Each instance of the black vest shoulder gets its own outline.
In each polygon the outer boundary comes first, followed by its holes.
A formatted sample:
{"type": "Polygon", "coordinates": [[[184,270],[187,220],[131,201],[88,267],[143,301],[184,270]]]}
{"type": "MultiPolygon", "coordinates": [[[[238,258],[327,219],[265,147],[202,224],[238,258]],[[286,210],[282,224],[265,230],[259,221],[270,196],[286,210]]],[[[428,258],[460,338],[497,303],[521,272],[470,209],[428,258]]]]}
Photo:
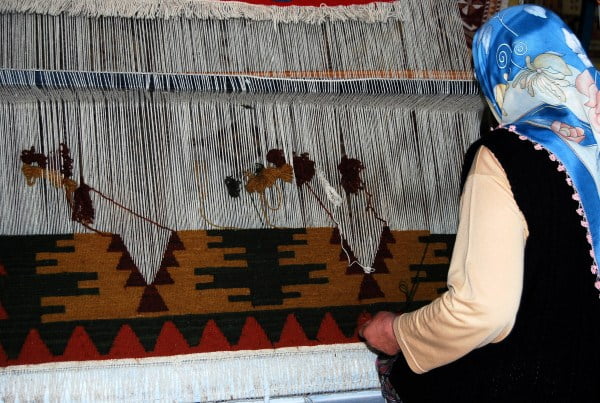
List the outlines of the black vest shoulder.
{"type": "Polygon", "coordinates": [[[405,403],[418,402],[598,402],[596,376],[600,370],[600,301],[590,269],[592,264],[586,229],[581,226],[581,218],[577,212],[579,203],[573,199],[573,188],[568,184],[565,172],[559,170],[559,163],[551,159],[547,151],[534,148],[534,144],[505,130],[496,130],[475,143],[467,154],[463,170],[463,183],[477,149],[482,146],[488,147],[500,162],[506,173],[515,199],[527,222],[529,233],[525,252],[523,292],[515,325],[509,336],[501,342],[485,346],[454,362],[421,375],[413,374],[402,357],[396,362],[390,380],[405,403]]]}

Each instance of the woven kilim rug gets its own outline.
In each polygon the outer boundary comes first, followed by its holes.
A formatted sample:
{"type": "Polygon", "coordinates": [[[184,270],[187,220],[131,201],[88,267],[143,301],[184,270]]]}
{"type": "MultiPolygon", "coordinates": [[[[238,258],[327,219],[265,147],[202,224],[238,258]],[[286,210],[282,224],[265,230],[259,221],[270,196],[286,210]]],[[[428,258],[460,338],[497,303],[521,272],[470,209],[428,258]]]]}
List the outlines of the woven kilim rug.
{"type": "Polygon", "coordinates": [[[301,228],[289,229],[183,231],[172,234],[159,271],[152,284],[145,284],[118,235],[107,237],[95,234],[49,235],[0,237],[0,365],[8,366],[3,394],[9,398],[36,398],[90,400],[86,389],[93,390],[92,400],[146,399],[151,397],[206,401],[360,389],[377,386],[375,371],[368,365],[375,357],[358,344],[357,327],[378,310],[402,311],[417,308],[444,291],[448,260],[453,243],[453,235],[437,235],[422,231],[383,231],[372,275],[349,267],[333,228],[301,228]],[[154,379],[143,391],[114,383],[115,376],[154,379]],[[170,390],[178,385],[193,385],[201,382],[196,391],[170,390]],[[102,396],[91,384],[104,384],[102,396]],[[316,378],[302,379],[304,370],[316,378]],[[252,380],[246,372],[255,373],[257,380],[252,380]],[[75,362],[92,364],[81,368],[75,362]],[[173,382],[173,372],[181,371],[173,382]],[[148,368],[159,374],[147,374],[148,368]]]}
{"type": "Polygon", "coordinates": [[[133,263],[119,236],[106,237],[94,234],[0,237],[0,275],[1,297],[0,362],[1,366],[62,361],[131,358],[229,350],[257,349],[356,342],[358,324],[380,309],[400,311],[417,307],[434,298],[443,288],[453,236],[414,231],[385,231],[382,236],[373,274],[349,267],[339,245],[336,232],[330,228],[184,231],[172,234],[159,271],[152,284],[146,283],[133,263]]]}

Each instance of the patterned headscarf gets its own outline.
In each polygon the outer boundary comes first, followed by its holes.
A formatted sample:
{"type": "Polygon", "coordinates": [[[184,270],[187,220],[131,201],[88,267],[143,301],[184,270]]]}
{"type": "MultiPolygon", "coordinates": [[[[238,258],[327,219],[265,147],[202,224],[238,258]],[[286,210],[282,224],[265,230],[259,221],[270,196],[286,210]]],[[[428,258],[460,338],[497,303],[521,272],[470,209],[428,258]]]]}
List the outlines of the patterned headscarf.
{"type": "Polygon", "coordinates": [[[595,252],[600,251],[600,155],[598,146],[600,138],[600,93],[596,85],[600,79],[599,74],[590,61],[577,38],[559,17],[547,9],[534,5],[522,5],[508,8],[497,14],[478,30],[474,38],[473,53],[476,75],[485,96],[494,114],[502,126],[533,142],[538,149],[547,149],[551,159],[559,160],[559,170],[566,170],[568,183],[575,188],[574,198],[580,202],[579,213],[582,217],[582,225],[588,228],[588,240],[593,258],[592,273],[596,274],[596,288],[600,289],[600,276],[595,252]]]}

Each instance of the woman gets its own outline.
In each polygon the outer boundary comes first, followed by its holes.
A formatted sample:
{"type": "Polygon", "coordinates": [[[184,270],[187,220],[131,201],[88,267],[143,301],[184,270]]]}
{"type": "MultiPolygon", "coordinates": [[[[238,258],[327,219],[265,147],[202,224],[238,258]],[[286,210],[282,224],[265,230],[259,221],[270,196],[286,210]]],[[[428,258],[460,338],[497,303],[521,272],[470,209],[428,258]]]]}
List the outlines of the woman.
{"type": "Polygon", "coordinates": [[[595,81],[600,78],[575,36],[555,14],[539,6],[525,5],[506,9],[493,17],[476,33],[473,48],[476,75],[486,99],[500,126],[475,144],[464,168],[467,175],[463,190],[457,239],[448,276],[448,291],[430,304],[416,311],[398,316],[389,312],[380,312],[361,329],[361,334],[371,347],[390,355],[399,354],[389,373],[389,381],[403,402],[596,402],[600,369],[600,279],[594,251],[600,251],[600,159],[598,145],[600,138],[600,94],[595,81]]]}

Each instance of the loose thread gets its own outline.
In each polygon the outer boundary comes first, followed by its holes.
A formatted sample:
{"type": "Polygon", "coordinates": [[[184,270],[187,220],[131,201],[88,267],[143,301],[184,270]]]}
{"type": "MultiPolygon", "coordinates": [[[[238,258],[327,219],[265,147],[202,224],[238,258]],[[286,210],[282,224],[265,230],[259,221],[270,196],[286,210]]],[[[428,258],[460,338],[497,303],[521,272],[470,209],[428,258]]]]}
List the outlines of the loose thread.
{"type": "Polygon", "coordinates": [[[263,193],[258,193],[260,201],[261,201],[261,205],[266,225],[272,228],[277,228],[276,226],[271,223],[268,214],[266,207],[267,201],[266,203],[264,191],[263,193]]]}
{"type": "Polygon", "coordinates": [[[100,235],[106,237],[112,237],[113,234],[109,232],[106,232],[93,228],[91,225],[81,222],[78,223],[80,224],[87,229],[100,235]]]}
{"type": "Polygon", "coordinates": [[[93,187],[89,187],[90,191],[92,191],[100,196],[106,200],[112,203],[131,214],[141,219],[162,229],[167,230],[172,232],[176,232],[175,230],[161,224],[140,214],[135,212],[129,208],[109,197],[105,195],[101,192],[93,187]]]}
{"type": "Polygon", "coordinates": [[[316,193],[312,188],[308,182],[304,183],[304,184],[314,196],[316,199],[319,205],[321,206],[331,219],[336,225],[337,226],[339,226],[330,210],[325,206],[316,193]]]}
{"type": "Polygon", "coordinates": [[[264,222],[262,217],[251,194],[249,194],[249,197],[256,213],[262,226],[269,225],[264,222]]]}
{"type": "Polygon", "coordinates": [[[379,216],[376,211],[372,204],[373,195],[369,192],[367,191],[365,186],[363,184],[363,189],[367,196],[367,205],[365,209],[367,212],[370,211],[372,212],[375,218],[381,222],[386,226],[388,226],[388,225],[387,221],[379,216]]]}
{"type": "Polygon", "coordinates": [[[204,203],[205,195],[200,177],[199,168],[198,164],[196,161],[194,169],[196,181],[199,189],[198,194],[200,205],[199,212],[203,219],[210,225],[216,228],[223,229],[238,229],[235,227],[223,226],[216,224],[210,220],[207,216],[205,212],[205,207],[204,203]]]}
{"type": "MultiPolygon", "coordinates": [[[[412,302],[417,291],[417,289],[420,283],[419,279],[422,268],[429,246],[429,242],[427,242],[424,249],[421,259],[419,263],[419,268],[414,276],[415,280],[412,285],[409,293],[407,296],[406,308],[408,308],[412,302]]],[[[401,284],[400,289],[402,290],[401,284]]]]}
{"type": "Polygon", "coordinates": [[[273,187],[276,191],[276,202],[275,206],[270,206],[266,200],[265,193],[263,192],[261,193],[262,197],[263,198],[267,208],[271,210],[276,211],[280,209],[281,207],[283,196],[282,191],[279,185],[275,184],[273,187]]]}

